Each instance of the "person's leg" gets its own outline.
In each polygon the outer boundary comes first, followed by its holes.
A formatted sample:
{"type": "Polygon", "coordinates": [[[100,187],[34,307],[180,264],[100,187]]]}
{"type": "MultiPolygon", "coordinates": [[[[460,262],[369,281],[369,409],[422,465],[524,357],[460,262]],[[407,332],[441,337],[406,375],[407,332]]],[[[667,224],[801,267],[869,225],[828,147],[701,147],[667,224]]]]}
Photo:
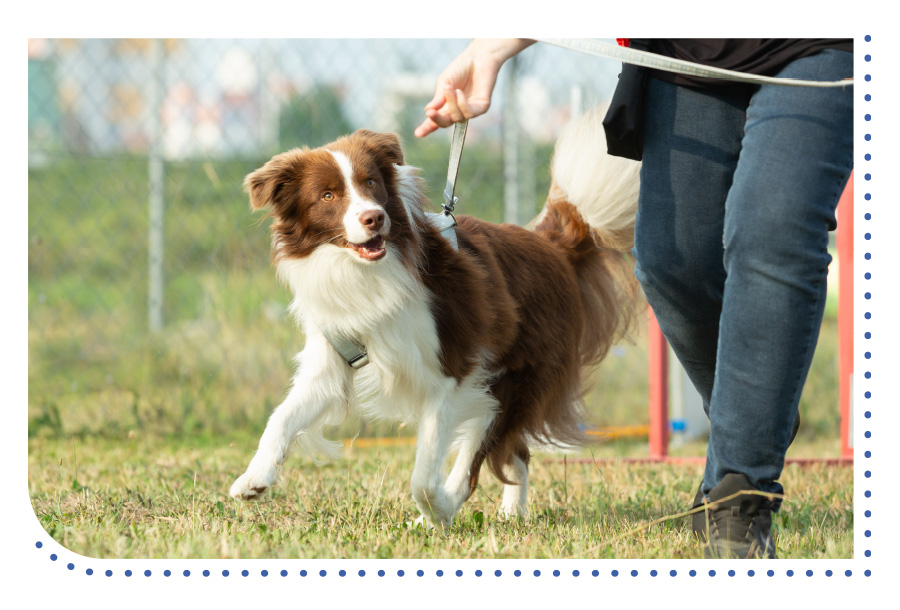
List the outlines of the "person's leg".
{"type": "MultiPolygon", "coordinates": [[[[835,227],[834,210],[852,167],[852,89],[827,89],[766,85],[753,94],[748,110],[742,149],[725,206],[724,239],[725,278],[714,383],[709,408],[711,427],[703,491],[708,493],[730,473],[745,475],[753,488],[781,494],[780,477],[803,385],[813,356],[824,309],[828,263],[828,232],[835,227]]],[[[852,74],[852,54],[830,50],[792,62],[777,76],[814,80],[838,80],[852,74]]]]}
{"type": "Polygon", "coordinates": [[[738,88],[722,94],[698,91],[651,79],[648,89],[640,197],[635,230],[635,272],[663,332],[701,396],[707,410],[713,390],[720,316],[725,279],[723,240],[725,202],[738,161],[750,88],[738,88]]]}

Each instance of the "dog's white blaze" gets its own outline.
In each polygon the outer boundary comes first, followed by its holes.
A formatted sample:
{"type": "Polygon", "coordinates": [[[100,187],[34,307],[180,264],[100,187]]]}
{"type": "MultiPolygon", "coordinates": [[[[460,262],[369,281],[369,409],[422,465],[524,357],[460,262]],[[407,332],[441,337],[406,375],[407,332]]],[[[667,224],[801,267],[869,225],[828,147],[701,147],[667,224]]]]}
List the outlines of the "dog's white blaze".
{"type": "MultiPolygon", "coordinates": [[[[345,183],[345,197],[349,197],[349,203],[343,219],[343,223],[347,240],[355,244],[361,244],[373,238],[376,234],[363,226],[359,219],[361,214],[370,210],[385,211],[382,207],[374,202],[360,195],[353,185],[353,169],[349,159],[343,153],[329,150],[340,168],[345,183]]],[[[390,218],[385,214],[384,227],[378,232],[383,235],[387,235],[390,229],[390,218]]]]}

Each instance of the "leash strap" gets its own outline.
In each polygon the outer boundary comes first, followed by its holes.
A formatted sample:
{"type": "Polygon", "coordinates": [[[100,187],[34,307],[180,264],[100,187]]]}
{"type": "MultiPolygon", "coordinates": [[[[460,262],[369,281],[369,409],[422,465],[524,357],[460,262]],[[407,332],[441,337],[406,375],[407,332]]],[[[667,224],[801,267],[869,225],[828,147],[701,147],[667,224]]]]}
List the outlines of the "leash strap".
{"type": "Polygon", "coordinates": [[[458,200],[454,195],[457,177],[467,129],[467,120],[454,124],[446,187],[443,193],[442,211],[439,215],[430,213],[426,215],[429,220],[451,244],[455,250],[458,250],[458,242],[454,227],[458,226],[453,212],[458,200]]]}
{"type": "Polygon", "coordinates": [[[457,179],[460,162],[464,144],[468,120],[457,123],[455,123],[452,136],[450,157],[446,187],[443,193],[443,212],[452,214],[454,207],[458,200],[454,197],[455,185],[457,179]]]}
{"type": "Polygon", "coordinates": [[[619,60],[625,63],[686,75],[713,78],[755,84],[771,84],[789,86],[818,87],[822,88],[852,86],[853,78],[837,81],[814,81],[786,78],[778,78],[744,73],[708,66],[629,48],[606,42],[592,39],[547,39],[537,38],[540,42],[596,56],[619,60]]]}

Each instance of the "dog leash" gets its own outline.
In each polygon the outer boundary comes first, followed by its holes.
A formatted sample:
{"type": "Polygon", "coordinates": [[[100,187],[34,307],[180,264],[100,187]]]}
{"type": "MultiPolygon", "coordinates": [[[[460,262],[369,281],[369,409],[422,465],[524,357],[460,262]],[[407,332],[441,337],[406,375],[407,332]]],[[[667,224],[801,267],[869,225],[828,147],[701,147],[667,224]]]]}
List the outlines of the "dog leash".
{"type": "Polygon", "coordinates": [[[451,148],[446,186],[443,192],[442,213],[427,213],[426,215],[429,220],[450,243],[454,249],[458,251],[458,242],[454,228],[458,224],[453,213],[458,200],[454,195],[460,162],[464,144],[468,120],[454,124],[451,142],[451,148]]]}
{"type": "Polygon", "coordinates": [[[852,86],[853,78],[837,81],[813,81],[789,78],[779,78],[745,73],[693,63],[627,47],[621,47],[615,44],[593,39],[550,39],[536,38],[540,42],[596,56],[617,60],[634,65],[686,75],[714,78],[738,82],[757,84],[771,84],[789,86],[818,87],[841,87],[852,86]]]}
{"type": "MultiPolygon", "coordinates": [[[[467,127],[467,121],[455,124],[452,137],[447,182],[443,195],[442,213],[425,213],[428,219],[450,243],[454,249],[458,251],[458,243],[454,227],[458,225],[453,213],[455,206],[458,202],[458,198],[454,196],[456,183],[467,127]]],[[[369,360],[366,348],[354,339],[340,334],[333,333],[319,325],[321,333],[348,364],[352,368],[359,369],[367,365],[369,360]]]]}

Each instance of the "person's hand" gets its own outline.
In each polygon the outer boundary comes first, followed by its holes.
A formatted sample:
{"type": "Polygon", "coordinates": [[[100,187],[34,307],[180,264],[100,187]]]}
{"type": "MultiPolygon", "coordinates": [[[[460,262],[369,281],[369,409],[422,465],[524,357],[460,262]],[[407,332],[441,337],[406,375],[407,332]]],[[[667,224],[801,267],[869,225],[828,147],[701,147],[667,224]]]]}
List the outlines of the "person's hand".
{"type": "Polygon", "coordinates": [[[438,79],[434,97],[425,107],[426,120],[415,130],[416,137],[424,137],[442,127],[447,127],[455,123],[467,120],[485,113],[490,107],[491,97],[499,71],[505,61],[533,43],[531,39],[480,39],[472,42],[441,74],[438,79]]]}

